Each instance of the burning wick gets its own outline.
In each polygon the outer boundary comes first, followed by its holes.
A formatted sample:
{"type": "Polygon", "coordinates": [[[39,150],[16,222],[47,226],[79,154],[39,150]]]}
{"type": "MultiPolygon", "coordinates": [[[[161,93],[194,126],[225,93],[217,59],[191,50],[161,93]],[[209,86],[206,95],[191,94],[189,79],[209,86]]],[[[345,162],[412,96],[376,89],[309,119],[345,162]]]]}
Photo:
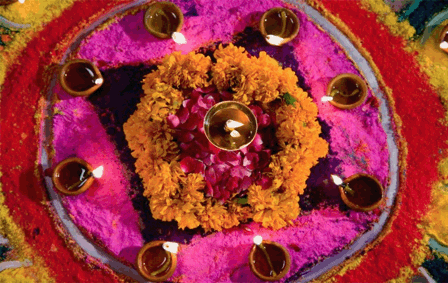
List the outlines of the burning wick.
{"type": "Polygon", "coordinates": [[[347,185],[349,184],[344,183],[342,179],[339,176],[335,175],[331,175],[331,177],[333,180],[334,184],[338,185],[336,186],[341,186],[344,190],[345,191],[352,195],[354,195],[354,191],[347,185]]]}
{"type": "Polygon", "coordinates": [[[18,0],[18,2],[22,4],[25,3],[25,0],[18,0]]]}
{"type": "Polygon", "coordinates": [[[176,254],[178,250],[179,245],[178,243],[170,242],[165,242],[163,245],[163,249],[168,252],[176,254]]]}
{"type": "Polygon", "coordinates": [[[266,41],[270,44],[272,45],[279,46],[284,42],[284,39],[281,37],[274,35],[267,35],[266,37],[266,41]]]}
{"type": "Polygon", "coordinates": [[[97,85],[101,84],[102,82],[103,84],[103,78],[97,78],[94,83],[97,85]]]}
{"type": "Polygon", "coordinates": [[[234,129],[243,126],[244,124],[230,119],[229,121],[228,119],[225,125],[225,128],[226,132],[230,132],[230,136],[234,138],[237,138],[241,136],[241,134],[236,130],[234,129]]]}
{"type": "Polygon", "coordinates": [[[262,243],[263,239],[262,236],[258,235],[253,238],[253,240],[254,244],[258,246],[263,252],[268,262],[269,266],[270,267],[274,277],[278,275],[277,274],[274,269],[270,258],[269,255],[266,250],[263,244],[262,243]]]}
{"type": "Polygon", "coordinates": [[[323,96],[321,99],[322,102],[328,102],[333,100],[333,97],[329,96],[323,96]]]}
{"type": "Polygon", "coordinates": [[[81,174],[80,179],[78,182],[70,186],[67,190],[71,190],[76,187],[81,186],[90,178],[92,177],[97,178],[101,178],[103,174],[104,168],[103,166],[100,166],[98,167],[88,174],[87,174],[85,178],[84,179],[84,174],[86,171],[85,169],[81,169],[84,171],[81,174]]]}
{"type": "Polygon", "coordinates": [[[161,273],[165,271],[171,264],[171,257],[170,253],[174,253],[175,254],[177,253],[179,244],[178,243],[170,242],[164,242],[162,246],[166,253],[167,259],[163,265],[157,270],[151,273],[152,276],[156,276],[161,273]]]}
{"type": "Polygon", "coordinates": [[[448,42],[444,41],[440,43],[440,48],[443,49],[448,49],[448,42]]]}
{"type": "Polygon", "coordinates": [[[186,44],[187,42],[186,38],[185,37],[182,33],[177,32],[173,32],[172,37],[173,40],[178,44],[186,44]]]}

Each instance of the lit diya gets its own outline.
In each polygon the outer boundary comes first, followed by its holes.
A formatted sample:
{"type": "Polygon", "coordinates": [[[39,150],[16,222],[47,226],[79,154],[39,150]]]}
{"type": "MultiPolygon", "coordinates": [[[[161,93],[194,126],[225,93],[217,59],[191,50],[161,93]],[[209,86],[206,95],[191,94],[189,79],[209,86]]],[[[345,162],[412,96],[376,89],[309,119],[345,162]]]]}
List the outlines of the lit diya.
{"type": "Polygon", "coordinates": [[[214,106],[209,109],[204,118],[204,129],[207,139],[215,146],[221,149],[229,151],[238,150],[248,146],[255,138],[258,128],[257,119],[253,112],[245,105],[241,103],[233,101],[224,101],[214,105],[214,106]]]}
{"type": "Polygon", "coordinates": [[[275,242],[263,240],[261,236],[254,236],[254,244],[249,255],[249,263],[251,271],[260,279],[266,281],[277,281],[284,277],[289,271],[291,264],[290,256],[285,247],[275,242]]]}
{"type": "Polygon", "coordinates": [[[263,36],[270,45],[280,46],[292,40],[298,34],[300,25],[297,17],[291,10],[284,8],[272,8],[263,14],[260,21],[260,31],[263,36]]]}
{"type": "Polygon", "coordinates": [[[24,0],[0,0],[0,6],[4,6],[12,4],[18,2],[23,4],[26,1],[24,0]]]}
{"type": "Polygon", "coordinates": [[[84,160],[76,157],[72,157],[64,160],[58,164],[55,168],[52,173],[52,179],[53,183],[58,190],[63,193],[69,195],[77,195],[82,193],[86,191],[93,183],[95,178],[100,178],[103,173],[103,166],[93,169],[91,165],[84,160]]]}
{"type": "Polygon", "coordinates": [[[172,38],[176,43],[181,44],[186,44],[186,39],[180,31],[182,27],[184,19],[183,14],[179,7],[173,3],[169,2],[155,2],[150,5],[144,16],[144,24],[147,31],[156,37],[162,39],[172,38]]]}
{"type": "Polygon", "coordinates": [[[370,175],[359,173],[351,176],[343,181],[342,179],[335,175],[331,175],[332,178],[335,184],[339,186],[341,197],[345,204],[349,207],[354,210],[361,211],[369,211],[377,208],[380,204],[383,198],[384,190],[382,186],[378,180],[374,177],[370,175]]]}
{"type": "Polygon", "coordinates": [[[73,96],[87,96],[91,94],[99,88],[100,88],[104,81],[100,71],[93,63],[87,60],[81,59],[76,59],[66,63],[63,65],[59,74],[59,80],[63,89],[68,93],[73,96]]]}
{"type": "Polygon", "coordinates": [[[177,264],[177,259],[178,243],[161,241],[153,241],[148,243],[141,248],[137,256],[137,267],[139,272],[145,279],[158,282],[166,280],[173,275],[177,264]]]}
{"type": "Polygon", "coordinates": [[[363,79],[356,75],[348,73],[344,74],[341,74],[332,79],[328,85],[327,90],[326,96],[322,97],[322,101],[329,101],[333,105],[341,109],[351,109],[360,106],[365,100],[367,96],[367,86],[363,79]]]}
{"type": "Polygon", "coordinates": [[[440,48],[444,51],[448,53],[448,25],[446,25],[440,35],[440,48]]]}

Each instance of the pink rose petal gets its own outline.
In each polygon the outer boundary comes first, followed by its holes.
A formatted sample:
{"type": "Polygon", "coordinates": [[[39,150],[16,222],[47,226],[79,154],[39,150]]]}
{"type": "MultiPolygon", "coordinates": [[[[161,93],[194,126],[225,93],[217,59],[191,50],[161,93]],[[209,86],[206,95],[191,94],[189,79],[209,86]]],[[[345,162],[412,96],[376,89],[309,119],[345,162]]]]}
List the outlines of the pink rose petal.
{"type": "Polygon", "coordinates": [[[230,175],[233,177],[237,177],[235,178],[241,179],[245,177],[250,177],[251,175],[251,171],[247,170],[248,169],[242,166],[234,166],[234,167],[230,169],[230,175]]]}
{"type": "Polygon", "coordinates": [[[186,122],[190,115],[189,116],[189,112],[188,108],[184,107],[181,107],[177,113],[177,115],[181,124],[184,124],[186,122]]]}
{"type": "Polygon", "coordinates": [[[180,161],[180,166],[182,170],[186,173],[197,173],[204,174],[204,164],[198,160],[189,156],[180,161]]]}
{"type": "Polygon", "coordinates": [[[176,128],[180,123],[179,117],[175,115],[169,115],[167,118],[167,122],[170,127],[172,128],[176,128]]]}

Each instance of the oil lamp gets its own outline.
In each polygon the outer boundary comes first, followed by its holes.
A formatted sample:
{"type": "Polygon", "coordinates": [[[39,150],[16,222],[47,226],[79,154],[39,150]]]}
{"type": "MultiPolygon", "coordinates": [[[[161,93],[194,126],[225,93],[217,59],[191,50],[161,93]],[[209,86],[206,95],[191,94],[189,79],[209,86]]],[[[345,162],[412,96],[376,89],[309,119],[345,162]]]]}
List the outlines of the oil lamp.
{"type": "Polygon", "coordinates": [[[229,151],[238,150],[243,148],[250,144],[255,138],[258,128],[257,119],[253,112],[245,105],[241,103],[233,101],[224,101],[213,105],[206,114],[204,120],[204,129],[207,139],[215,146],[221,149],[229,151]]]}
{"type": "Polygon", "coordinates": [[[171,38],[178,44],[185,44],[186,40],[184,36],[180,31],[182,27],[184,19],[183,14],[179,7],[173,3],[169,2],[155,2],[150,5],[144,16],[144,24],[146,29],[153,35],[158,38],[164,39],[171,38]]]}
{"type": "Polygon", "coordinates": [[[254,245],[253,245],[249,255],[249,263],[251,271],[260,279],[266,281],[277,281],[284,277],[289,271],[291,264],[290,256],[285,247],[275,242],[263,240],[261,236],[254,236],[254,245]]]}
{"type": "Polygon", "coordinates": [[[0,6],[6,6],[12,4],[16,2],[18,2],[22,4],[26,1],[24,0],[0,0],[0,6]]]}
{"type": "Polygon", "coordinates": [[[137,268],[139,272],[145,279],[156,282],[165,281],[172,276],[175,270],[177,263],[177,259],[178,243],[161,241],[152,241],[143,246],[140,250],[137,256],[137,268]]]}
{"type": "Polygon", "coordinates": [[[280,46],[290,41],[297,36],[299,29],[299,21],[297,17],[291,10],[284,8],[272,8],[263,14],[260,21],[260,31],[268,43],[276,46],[280,46]]]}
{"type": "Polygon", "coordinates": [[[59,74],[59,80],[63,89],[68,93],[73,96],[88,96],[101,87],[104,81],[100,71],[93,63],[87,60],[81,59],[77,59],[66,62],[62,67],[59,74]]]}
{"type": "Polygon", "coordinates": [[[448,25],[446,25],[440,35],[440,48],[444,51],[448,53],[448,25]]]}
{"type": "Polygon", "coordinates": [[[58,190],[63,193],[69,195],[77,195],[82,193],[86,191],[93,183],[95,178],[101,178],[103,171],[103,166],[99,166],[99,167],[95,169],[88,163],[84,160],[76,157],[72,157],[64,160],[58,164],[55,168],[52,173],[52,179],[53,183],[58,190]]]}
{"type": "Polygon", "coordinates": [[[367,96],[367,86],[363,79],[356,75],[347,73],[345,74],[341,74],[332,79],[328,85],[327,90],[326,96],[323,97],[324,101],[328,101],[333,105],[341,109],[351,109],[360,106],[365,100],[367,96]]]}
{"type": "Polygon", "coordinates": [[[341,197],[345,204],[349,207],[354,210],[361,211],[369,211],[377,208],[380,204],[383,198],[384,190],[382,186],[378,180],[373,176],[366,174],[359,173],[351,176],[343,181],[342,179],[335,175],[331,175],[334,183],[339,186],[341,197]]]}

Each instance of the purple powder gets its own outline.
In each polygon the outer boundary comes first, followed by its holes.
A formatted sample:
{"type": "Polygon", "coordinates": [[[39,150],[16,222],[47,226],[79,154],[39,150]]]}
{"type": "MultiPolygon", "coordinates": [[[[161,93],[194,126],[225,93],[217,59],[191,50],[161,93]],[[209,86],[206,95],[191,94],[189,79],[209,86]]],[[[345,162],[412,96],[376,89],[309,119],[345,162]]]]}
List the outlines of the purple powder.
{"type": "MultiPolygon", "coordinates": [[[[295,69],[304,79],[304,86],[318,106],[325,137],[330,142],[330,153],[314,170],[307,184],[313,187],[306,190],[323,195],[333,206],[323,204],[305,212],[295,221],[295,225],[276,231],[265,229],[254,223],[243,225],[237,228],[204,236],[195,235],[189,245],[183,245],[178,255],[178,265],[174,276],[181,276],[187,282],[211,282],[258,281],[249,270],[248,257],[253,237],[258,234],[267,239],[281,243],[290,251],[292,264],[288,277],[313,265],[320,259],[334,254],[367,230],[377,218],[377,214],[348,211],[341,203],[336,186],[329,183],[330,174],[336,173],[343,177],[362,172],[376,176],[383,185],[387,184],[389,166],[386,136],[378,119],[379,112],[369,92],[368,102],[353,110],[341,110],[320,101],[331,78],[345,72],[360,74],[336,43],[313,23],[302,12],[296,11],[301,23],[299,35],[282,50],[292,50],[289,56],[300,62],[295,69]]],[[[68,98],[58,87],[55,92],[66,98],[55,106],[64,113],[54,117],[54,144],[56,151],[55,163],[70,156],[77,156],[85,159],[95,167],[101,165],[106,167],[104,176],[89,190],[80,196],[64,198],[65,207],[77,225],[102,242],[110,252],[132,263],[138,250],[143,244],[141,228],[138,224],[138,213],[134,210],[128,193],[132,191],[124,167],[118,160],[114,146],[101,124],[92,105],[82,98],[68,98]]],[[[126,16],[106,29],[94,33],[82,43],[78,57],[90,59],[108,68],[123,64],[133,64],[159,58],[176,50],[180,50],[185,53],[215,41],[229,42],[234,34],[242,31],[248,26],[254,26],[263,12],[274,6],[285,6],[282,2],[273,0],[252,2],[240,0],[214,2],[201,0],[194,3],[174,1],[187,14],[182,31],[189,41],[188,45],[178,46],[170,40],[159,40],[150,35],[143,27],[143,12],[126,16]]],[[[274,53],[276,48],[266,47],[274,53]]]]}

